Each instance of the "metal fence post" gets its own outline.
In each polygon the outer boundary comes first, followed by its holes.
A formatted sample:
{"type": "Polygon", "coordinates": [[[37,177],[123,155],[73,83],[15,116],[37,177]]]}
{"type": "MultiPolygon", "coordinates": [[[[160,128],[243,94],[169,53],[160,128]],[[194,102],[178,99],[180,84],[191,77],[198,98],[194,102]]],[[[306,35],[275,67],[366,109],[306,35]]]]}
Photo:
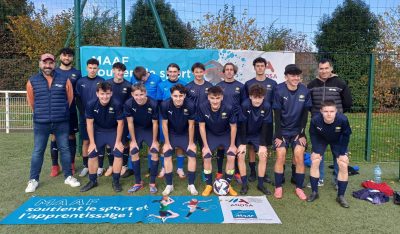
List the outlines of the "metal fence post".
{"type": "Polygon", "coordinates": [[[9,93],[7,92],[5,92],[5,97],[6,113],[6,131],[7,135],[9,133],[10,125],[10,110],[9,97],[9,93]]]}
{"type": "Polygon", "coordinates": [[[154,16],[156,21],[156,25],[159,31],[164,48],[170,48],[168,42],[165,32],[161,23],[161,21],[158,13],[154,3],[153,0],[148,0],[148,2],[151,8],[153,15],[154,16]]]}
{"type": "Polygon", "coordinates": [[[124,48],[126,45],[126,32],[125,15],[125,0],[121,0],[121,9],[122,7],[121,12],[121,44],[124,48]]]}
{"type": "Polygon", "coordinates": [[[375,69],[375,56],[372,52],[370,55],[370,67],[368,83],[368,104],[366,120],[366,132],[365,153],[365,160],[369,162],[371,161],[371,141],[372,121],[373,101],[374,80],[375,73],[374,75],[375,69]]]}

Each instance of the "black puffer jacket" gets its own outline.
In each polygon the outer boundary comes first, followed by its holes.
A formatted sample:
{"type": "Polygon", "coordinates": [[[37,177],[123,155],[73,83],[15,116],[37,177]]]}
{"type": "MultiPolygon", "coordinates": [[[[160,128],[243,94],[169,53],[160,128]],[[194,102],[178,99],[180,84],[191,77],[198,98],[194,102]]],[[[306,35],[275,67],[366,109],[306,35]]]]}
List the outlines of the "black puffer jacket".
{"type": "Polygon", "coordinates": [[[307,86],[311,93],[312,101],[313,106],[311,111],[314,116],[315,113],[319,113],[322,101],[330,99],[330,100],[334,100],[337,106],[338,112],[342,113],[347,111],[351,108],[352,104],[352,97],[349,89],[346,83],[336,75],[331,76],[333,77],[328,78],[325,82],[317,78],[311,81],[307,86]]]}

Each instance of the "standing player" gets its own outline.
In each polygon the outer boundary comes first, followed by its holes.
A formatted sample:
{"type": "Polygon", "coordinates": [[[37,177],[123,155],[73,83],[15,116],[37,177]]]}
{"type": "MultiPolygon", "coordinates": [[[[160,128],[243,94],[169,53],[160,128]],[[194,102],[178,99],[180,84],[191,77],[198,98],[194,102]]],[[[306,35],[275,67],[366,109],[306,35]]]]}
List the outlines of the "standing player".
{"type": "Polygon", "coordinates": [[[194,183],[195,179],[196,161],[196,146],[194,142],[194,121],[196,113],[194,104],[186,98],[187,89],[182,84],[177,84],[170,89],[171,94],[171,98],[162,102],[160,108],[162,119],[162,128],[165,141],[163,146],[164,158],[165,176],[167,185],[162,195],[169,195],[173,190],[172,176],[173,166],[171,157],[175,150],[175,154],[182,157],[184,150],[188,156],[188,186],[187,188],[191,195],[198,195],[198,192],[195,187],[194,183]]]}
{"type": "Polygon", "coordinates": [[[122,164],[122,154],[124,146],[121,141],[122,134],[124,126],[122,106],[110,98],[113,96],[111,84],[106,82],[102,82],[97,85],[96,95],[98,99],[90,103],[86,107],[86,111],[87,131],[90,143],[88,149],[89,165],[89,181],[81,190],[81,192],[85,192],[97,186],[98,155],[103,154],[104,149],[107,144],[113,151],[112,153],[115,157],[113,165],[113,171],[112,178],[113,176],[112,187],[115,192],[121,192],[122,188],[119,181],[122,164]]]}
{"type": "Polygon", "coordinates": [[[258,182],[257,189],[264,193],[266,195],[270,195],[271,193],[263,184],[267,161],[267,145],[266,136],[268,131],[271,131],[272,113],[272,109],[270,103],[265,100],[265,95],[266,91],[264,87],[258,84],[256,84],[251,86],[249,93],[250,98],[244,101],[241,106],[241,112],[239,116],[240,123],[239,126],[239,146],[238,150],[239,154],[239,167],[242,183],[241,195],[247,195],[248,189],[245,160],[246,152],[246,145],[250,144],[255,151],[254,154],[257,152],[259,158],[258,169],[258,182]]]}
{"type": "MultiPolygon", "coordinates": [[[[76,86],[76,82],[81,78],[81,72],[73,67],[74,51],[70,48],[62,48],[59,53],[59,58],[61,63],[59,67],[54,70],[62,75],[67,76],[71,83],[74,90],[76,86]]],[[[69,129],[69,140],[68,140],[71,157],[71,164],[72,174],[75,174],[75,165],[76,143],[76,139],[75,135],[78,131],[78,120],[75,99],[75,97],[72,101],[70,108],[69,129]]],[[[54,135],[52,133],[51,138],[50,150],[52,161],[51,174],[49,175],[53,177],[57,176],[60,170],[60,167],[58,163],[58,150],[56,140],[54,135]]]]}
{"type": "MultiPolygon", "coordinates": [[[[177,64],[173,63],[172,63],[167,66],[167,75],[168,79],[160,83],[159,84],[157,88],[157,100],[159,101],[163,101],[169,98],[170,98],[171,93],[170,92],[170,88],[176,84],[180,84],[185,85],[185,84],[180,78],[179,80],[180,72],[180,68],[177,64]]],[[[185,178],[185,174],[183,168],[184,163],[184,159],[183,155],[179,155],[177,158],[177,174],[178,174],[180,178],[185,178]]],[[[163,155],[161,155],[161,161],[162,167],[161,171],[159,175],[160,178],[164,176],[165,172],[165,169],[163,165],[163,155]]],[[[164,135],[160,134],[160,141],[163,141],[163,136],[164,135]]]]}
{"type": "MultiPolygon", "coordinates": [[[[244,89],[244,85],[238,81],[234,78],[238,71],[238,68],[232,63],[226,63],[223,67],[224,80],[216,85],[219,86],[223,89],[224,98],[223,96],[223,102],[232,107],[237,115],[238,111],[239,112],[242,101],[246,99],[244,89]]],[[[222,168],[223,164],[224,152],[222,149],[217,149],[217,168],[218,166],[217,178],[222,178],[222,168]]],[[[237,163],[237,157],[235,160],[235,177],[240,184],[241,180],[237,163]]]]}
{"type": "Polygon", "coordinates": [[[149,146],[151,155],[151,160],[150,181],[149,185],[150,189],[150,193],[156,193],[157,191],[155,180],[157,175],[158,163],[158,153],[159,145],[157,137],[158,137],[158,123],[159,115],[157,101],[147,96],[146,89],[142,83],[138,83],[132,86],[131,93],[132,97],[125,102],[124,107],[124,113],[127,119],[129,132],[131,137],[130,150],[131,159],[136,182],[128,191],[129,193],[138,191],[145,187],[141,177],[139,150],[143,147],[143,143],[145,143],[149,146]]]}
{"type": "Polygon", "coordinates": [[[336,201],[344,208],[350,208],[344,196],[348,182],[348,167],[349,161],[347,153],[350,136],[352,132],[348,120],[346,116],[338,112],[335,102],[332,100],[326,100],[321,103],[321,112],[313,117],[310,124],[310,134],[312,145],[312,153],[311,158],[312,162],[310,172],[310,179],[312,191],[311,195],[308,197],[307,201],[312,202],[319,197],[318,192],[319,170],[319,163],[320,163],[329,143],[333,155],[336,159],[339,168],[338,179],[338,189],[336,201]]]}
{"type": "MultiPolygon", "coordinates": [[[[212,165],[211,160],[212,154],[218,147],[222,147],[227,153],[227,160],[225,174],[225,179],[230,183],[234,174],[234,163],[237,151],[235,144],[237,129],[236,123],[237,119],[236,113],[232,107],[222,102],[223,98],[223,89],[219,86],[214,86],[208,89],[208,103],[203,103],[199,108],[198,113],[198,117],[201,139],[202,137],[203,147],[202,152],[204,168],[204,172],[206,180],[206,186],[202,194],[204,196],[209,196],[212,191],[212,165]]],[[[237,196],[237,192],[230,185],[229,194],[232,196],[237,196]]]]}
{"type": "MultiPolygon", "coordinates": [[[[133,75],[131,79],[131,84],[136,84],[140,82],[144,84],[146,88],[146,90],[147,96],[155,100],[157,100],[157,90],[158,84],[162,82],[161,78],[157,75],[151,73],[147,71],[144,67],[140,66],[136,66],[133,72],[133,75]]],[[[128,164],[131,168],[127,170],[124,175],[120,175],[124,178],[129,176],[133,174],[132,165],[129,163],[131,162],[129,159],[128,164]]],[[[148,172],[150,175],[151,165],[151,153],[147,153],[148,167],[148,172]]]]}
{"type": "Polygon", "coordinates": [[[83,165],[84,167],[78,176],[82,177],[86,176],[89,171],[88,168],[88,154],[89,140],[87,132],[86,123],[85,110],[87,106],[90,102],[94,102],[97,98],[96,94],[97,86],[99,83],[104,81],[104,79],[96,75],[99,69],[99,60],[92,58],[87,61],[87,68],[88,75],[78,80],[76,84],[76,100],[78,109],[80,113],[80,132],[82,140],[82,149],[83,165]]]}
{"type": "Polygon", "coordinates": [[[296,167],[295,179],[296,183],[296,187],[295,191],[297,196],[302,200],[307,200],[303,190],[304,174],[305,170],[304,165],[304,154],[307,142],[305,134],[305,129],[307,122],[307,116],[312,104],[310,94],[306,86],[300,83],[300,74],[303,72],[294,64],[290,64],[285,67],[285,76],[286,82],[277,85],[274,92],[274,100],[273,105],[275,121],[275,138],[274,143],[276,150],[277,157],[274,170],[275,170],[275,191],[274,196],[279,199],[283,196],[282,186],[283,174],[285,159],[288,147],[293,148],[293,155],[296,167]]]}
{"type": "MultiPolygon", "coordinates": [[[[272,107],[274,93],[272,92],[277,84],[277,82],[269,78],[267,78],[265,73],[267,66],[267,60],[261,57],[259,57],[253,60],[253,66],[256,73],[256,77],[252,79],[247,81],[244,89],[247,97],[249,97],[250,89],[253,85],[258,84],[263,86],[266,90],[265,97],[265,101],[269,103],[272,107]]],[[[249,159],[250,175],[248,179],[251,183],[256,180],[255,159],[255,150],[249,150],[249,159]]],[[[266,141],[268,145],[272,145],[273,131],[273,124],[271,121],[269,128],[271,130],[267,132],[266,137],[266,141]]],[[[265,177],[266,181],[270,181],[267,175],[265,177]]]]}
{"type": "MultiPolygon", "coordinates": [[[[113,101],[114,101],[122,107],[126,100],[131,97],[131,86],[130,82],[126,81],[124,78],[124,74],[126,70],[126,66],[122,63],[118,62],[113,64],[112,70],[114,77],[106,81],[111,84],[112,88],[113,97],[113,101]]],[[[123,166],[121,170],[121,176],[126,172],[127,168],[127,164],[129,157],[129,149],[127,145],[128,141],[127,137],[128,135],[128,127],[126,122],[124,122],[124,129],[122,137],[122,143],[124,144],[123,161],[123,166]]],[[[104,175],[109,177],[112,173],[112,168],[114,156],[111,153],[111,148],[106,147],[106,154],[109,160],[109,167],[104,175]]],[[[103,163],[104,157],[100,157],[99,160],[99,169],[103,167],[103,163]]]]}
{"type": "MultiPolygon", "coordinates": [[[[338,112],[343,113],[347,111],[351,108],[352,104],[352,97],[349,89],[346,83],[335,74],[333,74],[333,69],[332,62],[328,59],[321,59],[318,64],[318,76],[308,84],[307,88],[309,89],[311,94],[313,106],[311,110],[312,117],[316,115],[319,115],[320,111],[321,103],[325,100],[331,99],[335,102],[337,106],[338,112]]],[[[324,165],[324,157],[322,157],[319,170],[320,170],[320,179],[318,183],[319,187],[324,185],[324,176],[325,172],[324,165]]],[[[335,181],[337,176],[338,168],[337,164],[335,159],[334,162],[334,167],[335,181]]]]}
{"type": "Polygon", "coordinates": [[[191,70],[194,75],[194,80],[187,84],[186,87],[188,90],[186,96],[189,99],[195,104],[196,108],[202,103],[207,102],[207,96],[208,88],[212,87],[213,85],[209,82],[204,79],[205,69],[205,68],[204,64],[200,63],[195,63],[194,65],[193,63],[191,70]]]}

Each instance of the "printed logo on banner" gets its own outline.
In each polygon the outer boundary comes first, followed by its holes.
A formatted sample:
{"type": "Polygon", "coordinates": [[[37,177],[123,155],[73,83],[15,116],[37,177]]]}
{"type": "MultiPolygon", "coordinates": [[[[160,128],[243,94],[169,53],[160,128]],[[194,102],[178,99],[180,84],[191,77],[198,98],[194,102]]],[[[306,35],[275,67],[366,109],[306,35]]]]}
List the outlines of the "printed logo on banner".
{"type": "Polygon", "coordinates": [[[233,206],[240,207],[253,207],[253,205],[251,203],[244,199],[240,198],[233,198],[235,199],[231,199],[227,202],[229,202],[231,207],[235,207],[233,206]]]}
{"type": "Polygon", "coordinates": [[[234,219],[257,219],[257,216],[254,210],[232,210],[232,215],[234,219]]]}

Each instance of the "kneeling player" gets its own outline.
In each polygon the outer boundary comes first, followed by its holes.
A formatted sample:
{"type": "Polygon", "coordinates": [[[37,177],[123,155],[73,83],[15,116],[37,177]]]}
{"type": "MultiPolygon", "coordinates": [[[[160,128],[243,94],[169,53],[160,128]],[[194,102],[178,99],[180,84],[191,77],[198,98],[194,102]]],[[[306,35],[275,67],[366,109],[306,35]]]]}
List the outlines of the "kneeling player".
{"type": "Polygon", "coordinates": [[[249,91],[249,98],[242,103],[241,108],[241,112],[239,118],[240,123],[239,138],[239,143],[240,145],[238,149],[239,155],[239,166],[242,182],[242,188],[240,192],[241,196],[247,194],[248,190],[245,159],[246,153],[246,145],[248,144],[252,146],[250,150],[257,152],[259,158],[258,169],[258,182],[257,189],[264,193],[265,195],[269,195],[272,193],[263,185],[267,161],[267,138],[268,132],[272,131],[271,127],[272,119],[272,113],[270,103],[264,99],[266,91],[264,87],[258,84],[254,84],[249,91]]]}
{"type": "MultiPolygon", "coordinates": [[[[218,147],[222,147],[227,154],[227,158],[225,179],[230,183],[233,177],[234,171],[234,165],[237,149],[235,145],[237,126],[236,127],[237,117],[233,107],[227,105],[222,103],[223,97],[223,92],[222,88],[218,86],[208,88],[208,98],[209,102],[201,105],[198,112],[198,117],[200,133],[203,142],[202,157],[203,155],[204,172],[206,180],[206,187],[202,194],[204,196],[209,196],[212,191],[212,165],[211,160],[212,154],[218,147]]],[[[237,192],[230,186],[229,193],[232,196],[237,196],[237,192]]]]}
{"type": "Polygon", "coordinates": [[[331,100],[322,101],[321,108],[321,113],[312,118],[310,125],[310,134],[312,146],[312,153],[311,158],[312,162],[310,172],[310,180],[312,191],[311,195],[308,197],[307,201],[312,202],[319,197],[318,192],[319,170],[319,166],[328,144],[329,144],[333,155],[336,159],[339,168],[338,179],[338,189],[336,201],[344,208],[350,207],[344,197],[345,192],[348,182],[348,168],[349,160],[347,154],[347,152],[350,136],[352,132],[347,118],[344,114],[338,113],[335,102],[331,100]]]}
{"type": "Polygon", "coordinates": [[[166,173],[165,176],[167,185],[162,195],[169,195],[173,189],[172,176],[173,165],[171,156],[172,156],[174,149],[177,157],[183,157],[183,151],[186,151],[188,156],[188,191],[193,195],[199,195],[194,185],[196,164],[196,146],[194,143],[194,120],[196,112],[194,104],[190,100],[186,98],[187,89],[182,84],[177,84],[170,89],[171,95],[171,99],[162,102],[161,106],[162,126],[165,142],[163,146],[164,158],[164,165],[166,173]]]}
{"type": "Polygon", "coordinates": [[[128,123],[128,127],[131,138],[130,148],[130,152],[134,173],[136,183],[128,190],[129,193],[138,191],[144,187],[144,184],[141,177],[139,149],[143,147],[143,143],[146,143],[150,147],[151,159],[150,180],[149,185],[150,193],[155,194],[157,190],[155,182],[159,160],[158,155],[159,144],[157,139],[158,135],[158,121],[159,115],[157,102],[149,97],[147,96],[147,92],[145,87],[142,83],[138,83],[134,85],[133,84],[131,92],[132,97],[125,102],[124,107],[124,114],[126,117],[128,123]]]}
{"type": "Polygon", "coordinates": [[[277,85],[274,91],[274,101],[273,105],[275,121],[275,137],[274,144],[276,149],[277,157],[274,170],[275,170],[275,191],[274,196],[279,199],[283,197],[282,185],[285,160],[287,149],[290,145],[293,150],[293,155],[296,165],[296,171],[295,175],[296,187],[295,191],[297,196],[302,200],[306,200],[307,198],[302,189],[305,175],[304,160],[304,154],[307,142],[305,135],[305,129],[307,122],[307,118],[308,112],[312,105],[309,91],[304,85],[300,83],[300,74],[303,72],[294,64],[290,64],[285,67],[285,72],[284,72],[286,81],[277,85]]]}
{"type": "Polygon", "coordinates": [[[97,186],[98,155],[102,152],[107,144],[113,150],[113,154],[115,157],[113,165],[113,179],[112,186],[115,192],[121,192],[122,188],[119,182],[121,168],[122,166],[122,154],[124,146],[121,141],[123,126],[123,115],[121,106],[111,100],[112,94],[112,88],[110,83],[102,82],[97,85],[96,95],[98,99],[88,105],[86,109],[86,113],[87,131],[89,139],[88,155],[89,159],[88,165],[89,167],[89,177],[90,181],[79,191],[85,192],[97,186]]]}

